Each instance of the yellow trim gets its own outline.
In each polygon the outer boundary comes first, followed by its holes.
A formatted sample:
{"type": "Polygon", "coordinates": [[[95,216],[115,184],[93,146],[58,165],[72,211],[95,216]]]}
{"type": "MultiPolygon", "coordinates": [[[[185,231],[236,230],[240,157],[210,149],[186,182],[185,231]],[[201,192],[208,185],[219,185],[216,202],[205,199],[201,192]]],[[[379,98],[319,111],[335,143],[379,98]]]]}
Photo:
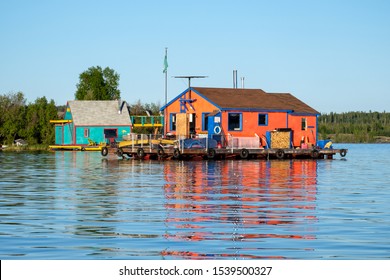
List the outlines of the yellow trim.
{"type": "Polygon", "coordinates": [[[101,150],[103,146],[87,146],[71,145],[67,146],[69,145],[51,145],[50,144],[49,149],[56,150],[77,150],[94,151],[101,151],[101,150]]]}
{"type": "Polygon", "coordinates": [[[133,127],[162,127],[163,125],[159,123],[157,124],[133,124],[133,127]]]}
{"type": "Polygon", "coordinates": [[[149,140],[147,139],[143,140],[139,140],[137,139],[135,140],[131,140],[123,141],[119,142],[119,143],[118,147],[120,148],[128,146],[137,145],[147,145],[149,144],[149,140]]]}
{"type": "Polygon", "coordinates": [[[63,123],[70,123],[73,121],[71,120],[50,120],[50,123],[60,124],[63,123]]]}
{"type": "Polygon", "coordinates": [[[49,148],[52,149],[57,149],[74,150],[81,150],[82,146],[74,145],[50,145],[49,148]]]}

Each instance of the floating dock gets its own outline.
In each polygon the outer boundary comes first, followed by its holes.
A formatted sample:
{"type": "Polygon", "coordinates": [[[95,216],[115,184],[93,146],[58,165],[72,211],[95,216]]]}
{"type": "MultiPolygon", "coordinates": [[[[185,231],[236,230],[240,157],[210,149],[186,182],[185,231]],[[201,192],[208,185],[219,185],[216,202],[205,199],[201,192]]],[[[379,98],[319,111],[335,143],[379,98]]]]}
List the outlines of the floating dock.
{"type": "Polygon", "coordinates": [[[266,147],[259,146],[259,139],[255,137],[231,137],[226,141],[222,141],[223,145],[213,139],[204,138],[178,139],[170,139],[159,137],[155,135],[145,135],[142,134],[130,136],[120,142],[116,142],[112,144],[101,143],[100,145],[54,145],[50,146],[50,150],[100,151],[102,156],[114,155],[125,158],[144,159],[172,159],[176,160],[187,159],[207,159],[211,160],[226,159],[276,159],[280,160],[287,159],[333,159],[337,154],[341,157],[345,157],[348,151],[347,149],[336,149],[329,145],[320,144],[319,146],[307,147],[284,148],[266,147]],[[226,144],[231,142],[231,146],[226,144]]]}
{"type": "Polygon", "coordinates": [[[141,138],[123,141],[118,143],[115,147],[106,146],[101,148],[101,152],[102,156],[106,156],[110,154],[114,154],[120,157],[126,157],[138,159],[211,159],[225,159],[229,158],[238,159],[277,159],[281,160],[286,159],[333,159],[338,153],[341,157],[345,157],[348,151],[347,149],[322,148],[318,147],[306,148],[263,148],[265,147],[254,148],[252,144],[247,147],[232,147],[217,145],[210,147],[210,142],[206,139],[189,139],[177,140],[141,138]]]}
{"type": "Polygon", "coordinates": [[[342,157],[346,156],[348,149],[245,149],[230,149],[222,148],[216,149],[212,148],[208,149],[189,149],[169,148],[151,148],[147,147],[129,148],[114,148],[104,147],[101,152],[104,157],[111,153],[121,157],[127,156],[132,158],[141,159],[192,159],[196,158],[209,159],[225,159],[229,158],[242,159],[320,159],[333,159],[334,156],[338,154],[342,157]]]}

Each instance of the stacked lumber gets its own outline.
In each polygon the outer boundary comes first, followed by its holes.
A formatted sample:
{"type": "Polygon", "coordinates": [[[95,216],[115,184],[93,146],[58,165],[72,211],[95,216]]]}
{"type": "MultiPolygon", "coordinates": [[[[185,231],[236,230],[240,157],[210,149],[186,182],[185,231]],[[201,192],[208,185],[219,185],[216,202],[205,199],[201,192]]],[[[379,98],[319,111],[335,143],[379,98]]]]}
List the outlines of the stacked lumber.
{"type": "Polygon", "coordinates": [[[291,138],[291,132],[289,131],[271,131],[271,148],[276,149],[286,149],[290,148],[291,138]]]}

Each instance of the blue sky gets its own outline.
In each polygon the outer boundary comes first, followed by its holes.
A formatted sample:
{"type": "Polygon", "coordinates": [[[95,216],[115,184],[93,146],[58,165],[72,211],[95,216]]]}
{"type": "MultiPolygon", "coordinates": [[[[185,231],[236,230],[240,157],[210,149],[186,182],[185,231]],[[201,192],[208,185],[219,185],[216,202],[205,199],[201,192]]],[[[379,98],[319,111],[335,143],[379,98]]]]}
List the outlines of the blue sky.
{"type": "Polygon", "coordinates": [[[164,102],[164,84],[163,63],[165,47],[168,47],[168,99],[172,99],[187,88],[187,80],[171,78],[177,75],[207,75],[206,79],[192,80],[192,86],[216,87],[232,87],[232,70],[238,70],[238,77],[245,77],[245,88],[260,88],[268,92],[289,92],[322,113],[356,111],[390,111],[390,1],[382,0],[352,1],[252,0],[232,1],[226,0],[168,1],[127,1],[123,0],[103,1],[58,0],[44,1],[0,0],[0,94],[22,91],[30,103],[42,95],[54,100],[57,105],[64,105],[69,100],[73,100],[80,74],[92,66],[110,67],[120,74],[120,88],[122,98],[129,102],[164,102]]]}

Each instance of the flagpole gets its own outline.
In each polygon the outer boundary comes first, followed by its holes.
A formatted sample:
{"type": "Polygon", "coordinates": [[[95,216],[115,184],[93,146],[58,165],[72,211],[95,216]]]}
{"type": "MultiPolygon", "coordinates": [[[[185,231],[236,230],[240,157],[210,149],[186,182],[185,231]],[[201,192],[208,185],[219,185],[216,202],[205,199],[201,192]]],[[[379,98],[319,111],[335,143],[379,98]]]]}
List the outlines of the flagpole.
{"type": "MultiPolygon", "coordinates": [[[[168,74],[167,67],[166,65],[165,72],[165,106],[167,103],[167,78],[168,74]]],[[[165,51],[165,58],[167,61],[167,49],[168,49],[166,46],[165,51]]]]}
{"type": "MultiPolygon", "coordinates": [[[[166,46],[165,51],[164,64],[164,68],[163,72],[165,73],[165,105],[166,107],[167,103],[167,83],[168,69],[167,54],[167,50],[168,48],[166,46]]],[[[165,136],[168,130],[168,123],[167,112],[167,108],[165,107],[164,111],[164,130],[163,132],[165,136]]]]}

